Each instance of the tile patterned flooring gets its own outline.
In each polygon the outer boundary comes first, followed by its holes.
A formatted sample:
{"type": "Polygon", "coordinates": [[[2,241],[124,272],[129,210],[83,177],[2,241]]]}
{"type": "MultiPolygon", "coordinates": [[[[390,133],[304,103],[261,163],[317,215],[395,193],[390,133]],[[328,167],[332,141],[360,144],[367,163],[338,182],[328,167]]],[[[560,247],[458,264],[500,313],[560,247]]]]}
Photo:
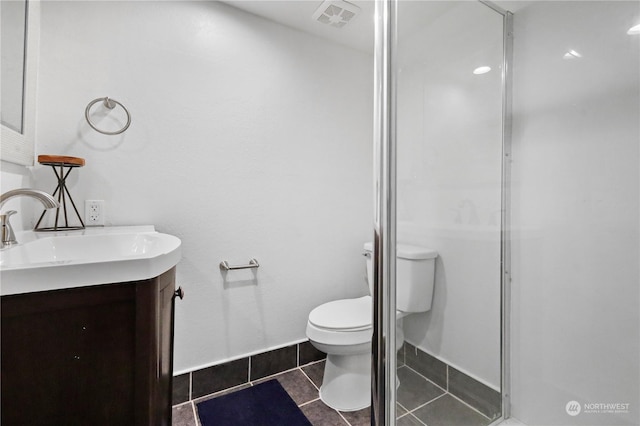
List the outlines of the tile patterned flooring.
{"type": "MultiPolygon", "coordinates": [[[[235,391],[271,379],[277,379],[314,426],[370,426],[370,408],[354,412],[339,412],[325,405],[319,398],[318,391],[323,379],[324,361],[319,361],[265,378],[199,398],[173,407],[173,426],[200,426],[195,405],[199,402],[235,391]]],[[[405,365],[398,369],[400,384],[397,392],[398,412],[397,426],[484,426],[491,423],[490,419],[405,365]]]]}

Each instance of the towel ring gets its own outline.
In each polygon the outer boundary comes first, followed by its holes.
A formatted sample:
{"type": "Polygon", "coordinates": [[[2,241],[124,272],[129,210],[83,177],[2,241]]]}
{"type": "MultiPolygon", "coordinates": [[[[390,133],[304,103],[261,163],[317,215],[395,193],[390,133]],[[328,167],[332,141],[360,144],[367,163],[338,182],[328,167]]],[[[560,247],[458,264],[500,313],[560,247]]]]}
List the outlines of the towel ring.
{"type": "Polygon", "coordinates": [[[100,133],[107,135],[117,135],[122,133],[127,130],[131,123],[131,116],[129,112],[125,106],[119,102],[115,100],[108,97],[104,97],[95,99],[88,104],[85,110],[85,117],[88,123],[92,128],[100,133]],[[114,109],[118,105],[124,110],[127,116],[127,122],[123,128],[117,131],[112,132],[104,131],[100,129],[91,121],[89,113],[92,106],[102,100],[104,106],[109,109],[114,109]]]}

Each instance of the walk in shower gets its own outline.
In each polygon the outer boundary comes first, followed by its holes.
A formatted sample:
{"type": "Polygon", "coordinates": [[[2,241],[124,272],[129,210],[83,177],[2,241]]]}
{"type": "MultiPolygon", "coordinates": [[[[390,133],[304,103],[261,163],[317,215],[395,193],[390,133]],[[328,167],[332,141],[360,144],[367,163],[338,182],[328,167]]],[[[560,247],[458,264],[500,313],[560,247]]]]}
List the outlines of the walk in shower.
{"type": "Polygon", "coordinates": [[[376,256],[377,283],[374,302],[373,393],[372,425],[488,425],[509,417],[512,405],[528,424],[623,425],[638,424],[638,203],[639,79],[638,42],[640,11],[638,2],[533,2],[402,1],[377,1],[376,18],[376,256]],[[404,318],[405,343],[396,353],[395,284],[396,243],[409,243],[438,251],[432,310],[404,318]],[[611,347],[626,348],[616,356],[609,354],[611,347]],[[587,330],[599,330],[603,345],[587,330]],[[512,255],[519,275],[512,279],[512,255]],[[510,332],[512,314],[516,313],[515,332],[510,332]],[[517,100],[517,113],[512,113],[512,98],[517,100]],[[598,316],[600,305],[610,307],[598,316]],[[592,401],[617,401],[608,405],[592,401]]]}

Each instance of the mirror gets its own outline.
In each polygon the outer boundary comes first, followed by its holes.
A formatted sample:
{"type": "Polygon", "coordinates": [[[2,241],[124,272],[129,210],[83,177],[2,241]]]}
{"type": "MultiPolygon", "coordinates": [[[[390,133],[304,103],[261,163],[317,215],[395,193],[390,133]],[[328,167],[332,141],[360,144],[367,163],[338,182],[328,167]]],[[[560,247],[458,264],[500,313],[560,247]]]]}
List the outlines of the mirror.
{"type": "Polygon", "coordinates": [[[1,28],[1,72],[0,72],[2,92],[0,115],[1,124],[17,132],[22,133],[23,104],[22,99],[24,88],[24,63],[26,35],[26,1],[14,1],[10,2],[3,2],[0,7],[1,28]]]}
{"type": "Polygon", "coordinates": [[[1,160],[23,165],[33,165],[34,161],[35,109],[35,95],[39,34],[39,1],[22,0],[20,1],[0,2],[1,30],[1,84],[2,90],[0,156],[1,160]]]}

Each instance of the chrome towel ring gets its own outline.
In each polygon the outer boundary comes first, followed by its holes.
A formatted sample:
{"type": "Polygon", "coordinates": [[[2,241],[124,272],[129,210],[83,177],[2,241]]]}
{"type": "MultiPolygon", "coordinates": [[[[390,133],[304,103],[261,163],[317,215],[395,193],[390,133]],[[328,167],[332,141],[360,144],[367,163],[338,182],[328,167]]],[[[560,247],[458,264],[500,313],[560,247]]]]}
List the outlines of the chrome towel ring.
{"type": "Polygon", "coordinates": [[[88,104],[85,110],[85,117],[88,123],[92,128],[100,133],[107,135],[117,135],[122,133],[127,130],[131,123],[131,116],[129,112],[125,106],[119,102],[115,100],[108,97],[104,97],[95,99],[88,104]],[[103,105],[109,109],[114,109],[118,105],[124,110],[127,116],[127,121],[124,127],[119,130],[112,132],[105,131],[100,129],[91,121],[90,116],[90,110],[92,106],[101,101],[103,101],[103,105]]]}

